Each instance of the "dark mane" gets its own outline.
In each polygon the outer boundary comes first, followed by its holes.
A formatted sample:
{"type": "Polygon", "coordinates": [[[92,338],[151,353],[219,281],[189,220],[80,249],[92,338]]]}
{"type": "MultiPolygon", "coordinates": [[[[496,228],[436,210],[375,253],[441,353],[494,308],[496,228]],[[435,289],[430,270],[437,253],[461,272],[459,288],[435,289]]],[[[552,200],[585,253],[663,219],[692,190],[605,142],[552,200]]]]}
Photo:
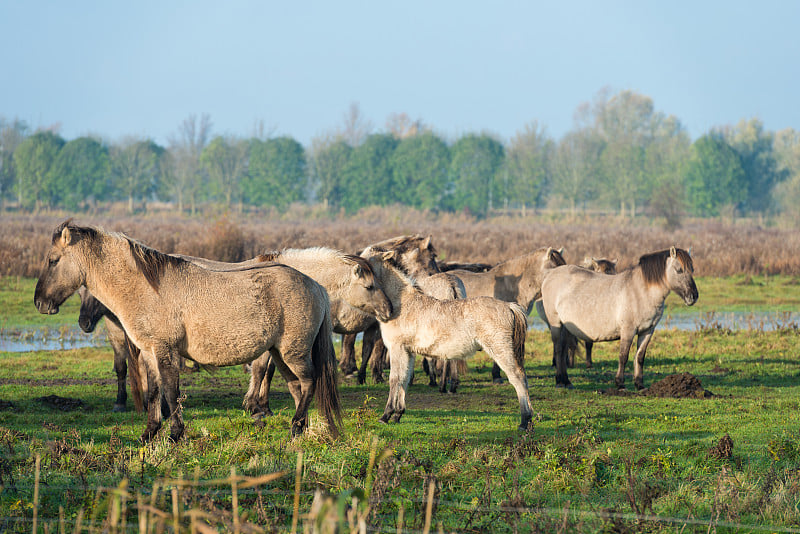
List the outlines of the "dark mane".
{"type": "MultiPolygon", "coordinates": [[[[387,249],[396,250],[397,252],[404,253],[414,249],[418,249],[421,241],[428,239],[427,237],[424,237],[417,234],[396,237],[385,240],[373,245],[373,248],[379,247],[385,250],[387,249]]],[[[438,255],[435,248],[432,243],[429,243],[427,249],[432,252],[435,256],[438,255]]]]}
{"type": "Polygon", "coordinates": [[[93,242],[99,234],[99,232],[96,228],[90,227],[79,227],[72,224],[73,219],[70,218],[59,225],[54,231],[52,237],[52,243],[54,246],[61,236],[62,232],[65,228],[69,228],[70,232],[75,235],[82,238],[86,238],[93,242]]]}
{"type": "Polygon", "coordinates": [[[151,287],[158,293],[160,281],[165,269],[169,265],[176,266],[185,265],[187,261],[178,257],[168,255],[148,247],[125,236],[122,237],[127,240],[132,255],[137,266],[151,287]]]}
{"type": "Polygon", "coordinates": [[[343,254],[342,259],[346,262],[354,264],[359,266],[366,273],[374,277],[374,273],[372,268],[369,262],[364,258],[360,256],[347,254],[343,254]]]}
{"type": "MultiPolygon", "coordinates": [[[[661,283],[664,277],[666,269],[666,261],[670,254],[670,249],[644,255],[639,258],[638,266],[641,268],[644,278],[647,284],[652,285],[661,283]]],[[[676,256],[686,269],[693,273],[693,262],[691,256],[684,249],[676,248],[676,256]]]]}
{"type": "Polygon", "coordinates": [[[266,252],[258,255],[255,259],[260,262],[273,262],[277,260],[275,259],[281,255],[281,253],[276,251],[272,251],[270,252],[266,252]]]}

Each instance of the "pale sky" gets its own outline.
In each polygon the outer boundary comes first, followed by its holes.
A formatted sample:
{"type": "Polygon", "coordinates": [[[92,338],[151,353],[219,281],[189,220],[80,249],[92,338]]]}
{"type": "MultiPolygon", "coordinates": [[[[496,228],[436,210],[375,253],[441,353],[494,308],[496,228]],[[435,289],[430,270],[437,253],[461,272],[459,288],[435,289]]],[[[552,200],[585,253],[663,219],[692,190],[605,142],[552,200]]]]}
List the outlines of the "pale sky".
{"type": "Polygon", "coordinates": [[[307,146],[313,138],[339,126],[351,102],[381,131],[389,114],[405,112],[451,141],[468,132],[490,132],[505,142],[535,120],[556,140],[572,128],[575,108],[593,98],[600,89],[631,90],[652,97],[657,111],[678,117],[694,139],[714,127],[737,123],[741,119],[760,118],[768,130],[800,129],[800,1],[550,1],[330,1],[86,1],[0,0],[0,117],[24,119],[33,129],[58,123],[66,140],[93,133],[113,142],[129,135],[151,138],[163,145],[187,116],[209,113],[213,133],[249,137],[259,119],[278,135],[288,135],[307,146]]]}

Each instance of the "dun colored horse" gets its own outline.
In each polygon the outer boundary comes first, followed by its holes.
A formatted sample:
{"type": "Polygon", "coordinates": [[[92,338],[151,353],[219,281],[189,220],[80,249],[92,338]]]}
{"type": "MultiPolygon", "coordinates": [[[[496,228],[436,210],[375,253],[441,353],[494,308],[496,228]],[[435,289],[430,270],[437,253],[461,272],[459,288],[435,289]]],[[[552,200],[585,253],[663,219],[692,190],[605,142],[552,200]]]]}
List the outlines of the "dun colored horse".
{"type": "Polygon", "coordinates": [[[564,266],[553,269],[545,276],[542,286],[542,300],[546,316],[549,322],[556,364],[556,387],[572,387],[566,371],[569,348],[575,346],[570,337],[592,342],[620,340],[618,370],[614,379],[618,388],[624,388],[624,372],[633,338],[637,336],[637,348],[634,366],[634,384],[637,389],[643,389],[643,367],[646,352],[654,330],[663,313],[664,301],[670,291],[675,291],[689,307],[698,300],[698,292],[693,276],[693,264],[691,256],[684,250],[674,248],[641,256],[637,265],[614,275],[601,274],[576,266],[564,266]]]}
{"type": "Polygon", "coordinates": [[[496,362],[507,375],[517,394],[521,415],[520,429],[527,429],[532,417],[532,412],[524,368],[524,345],[527,328],[525,312],[519,305],[487,297],[479,297],[450,300],[439,300],[424,294],[397,265],[395,250],[374,255],[368,258],[385,292],[392,302],[394,313],[389,320],[381,321],[381,335],[388,350],[390,359],[389,394],[385,410],[380,420],[384,422],[398,422],[405,411],[405,400],[407,389],[413,370],[414,353],[434,358],[463,359],[482,349],[496,362]]]}
{"type": "Polygon", "coordinates": [[[226,366],[247,363],[270,351],[295,400],[296,412],[292,420],[292,436],[305,430],[311,397],[315,395],[320,410],[333,434],[338,436],[341,414],[336,377],[335,356],[331,340],[332,331],[328,298],[324,288],[307,276],[287,266],[270,263],[228,271],[213,271],[147,247],[121,234],[108,233],[96,228],[76,226],[67,221],[54,231],[35,291],[34,302],[40,313],[54,314],[68,297],[83,285],[115,315],[131,340],[140,350],[148,381],[148,423],[141,439],[146,442],[153,438],[161,426],[162,415],[159,401],[163,400],[171,418],[170,439],[179,440],[185,432],[179,405],[179,355],[203,365],[226,366]]]}

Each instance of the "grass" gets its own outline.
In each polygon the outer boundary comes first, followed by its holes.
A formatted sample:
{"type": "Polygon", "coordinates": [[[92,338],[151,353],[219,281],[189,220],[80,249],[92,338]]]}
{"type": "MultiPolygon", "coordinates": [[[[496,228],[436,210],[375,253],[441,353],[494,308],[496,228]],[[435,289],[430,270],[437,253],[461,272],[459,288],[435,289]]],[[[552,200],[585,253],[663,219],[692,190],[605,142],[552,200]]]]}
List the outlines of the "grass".
{"type": "MultiPolygon", "coordinates": [[[[775,530],[800,527],[800,412],[800,357],[798,332],[658,331],[645,366],[646,385],[675,373],[692,372],[714,396],[705,399],[607,395],[616,369],[615,344],[596,344],[595,369],[571,369],[575,391],[555,390],[546,334],[529,332],[527,366],[535,418],[531,433],[517,432],[518,406],[510,385],[491,385],[489,361],[479,353],[456,395],[442,395],[427,385],[419,370],[408,396],[408,411],[397,426],[377,423],[387,395],[387,385],[342,383],[341,391],[345,412],[345,436],[333,443],[324,436],[314,410],[309,434],[290,441],[288,432],[293,406],[284,384],[277,378],[271,404],[277,413],[259,429],[240,408],[247,378],[238,367],[182,376],[187,439],[173,446],[164,440],[164,431],[154,443],[142,448],[136,440],[144,425],[143,414],[110,412],[115,390],[108,349],[0,354],[0,399],[14,404],[0,412],[1,477],[0,512],[4,529],[31,530],[36,455],[40,456],[39,524],[56,524],[60,506],[72,526],[80,510],[100,524],[111,512],[102,508],[98,488],[118,488],[124,479],[130,495],[153,496],[154,483],[168,479],[210,480],[228,477],[232,466],[240,475],[255,477],[277,472],[288,473],[264,487],[236,497],[251,526],[288,532],[293,515],[294,477],[298,453],[304,454],[299,511],[309,513],[315,487],[336,498],[369,488],[372,506],[364,521],[394,531],[401,514],[404,528],[423,529],[426,517],[424,488],[435,484],[433,526],[448,531],[585,531],[705,532],[712,526],[738,525],[746,531],[768,525],[775,530]],[[85,408],[70,412],[55,410],[38,399],[51,394],[81,399],[85,408]],[[731,458],[716,458],[708,452],[727,434],[733,442],[731,458]]],[[[201,485],[202,491],[182,489],[184,506],[207,510],[232,510],[232,488],[201,485]]],[[[161,509],[172,510],[168,493],[161,509]]],[[[131,498],[127,508],[132,515],[136,499],[131,498]]]]}

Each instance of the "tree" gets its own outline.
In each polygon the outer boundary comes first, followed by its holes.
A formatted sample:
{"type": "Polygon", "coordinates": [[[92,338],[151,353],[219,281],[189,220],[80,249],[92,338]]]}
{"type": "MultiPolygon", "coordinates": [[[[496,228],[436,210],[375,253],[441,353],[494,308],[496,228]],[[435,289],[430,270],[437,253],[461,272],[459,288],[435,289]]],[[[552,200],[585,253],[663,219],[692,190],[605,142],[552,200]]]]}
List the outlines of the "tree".
{"type": "Polygon", "coordinates": [[[345,174],[353,149],[342,137],[317,137],[312,140],[310,161],[311,171],[311,177],[318,197],[329,206],[333,208],[343,207],[345,192],[345,174]]]}
{"type": "Polygon", "coordinates": [[[397,201],[391,166],[391,157],[399,142],[396,138],[388,134],[372,134],[359,146],[354,149],[345,171],[344,192],[343,205],[348,212],[352,213],[365,206],[378,205],[386,205],[397,201]]]}
{"type": "Polygon", "coordinates": [[[649,203],[652,213],[665,218],[667,228],[673,229],[679,227],[686,208],[685,180],[687,163],[691,153],[691,142],[688,134],[678,120],[673,117],[666,117],[657,125],[652,143],[647,147],[645,155],[645,173],[649,177],[648,182],[652,185],[649,199],[649,203]]]}
{"type": "Polygon", "coordinates": [[[692,146],[691,156],[687,168],[686,181],[687,201],[694,214],[701,216],[719,216],[721,207],[738,205],[747,199],[746,175],[739,155],[725,140],[720,134],[712,132],[701,137],[692,146]]]}
{"type": "Polygon", "coordinates": [[[56,202],[65,208],[71,210],[75,210],[84,202],[89,199],[103,199],[108,195],[110,188],[110,164],[108,148],[95,139],[88,137],[81,137],[66,143],[58,153],[50,172],[54,174],[54,182],[58,182],[56,202]]]}
{"type": "Polygon", "coordinates": [[[303,147],[295,140],[289,137],[281,137],[264,141],[251,140],[248,173],[243,179],[242,188],[245,199],[251,204],[275,206],[279,209],[285,209],[290,203],[302,200],[306,184],[306,162],[303,147]]]}
{"type": "Polygon", "coordinates": [[[23,121],[16,119],[9,121],[0,116],[0,202],[3,202],[13,188],[16,177],[13,162],[13,155],[16,149],[25,138],[27,134],[28,128],[27,124],[23,121]]]}
{"type": "Polygon", "coordinates": [[[505,203],[520,204],[524,210],[526,206],[536,206],[540,204],[548,181],[549,161],[553,148],[553,141],[547,136],[544,128],[540,128],[539,124],[535,121],[525,126],[523,132],[518,132],[511,141],[505,156],[506,168],[503,186],[503,199],[505,203]]]}
{"type": "Polygon", "coordinates": [[[248,145],[245,141],[231,137],[216,136],[202,151],[200,160],[202,165],[209,177],[209,186],[213,196],[221,196],[227,206],[231,206],[234,197],[240,201],[240,212],[241,210],[241,180],[246,171],[248,150],[248,145]]]}
{"type": "Polygon", "coordinates": [[[352,147],[357,147],[361,145],[371,133],[373,129],[372,123],[362,115],[359,105],[355,102],[352,102],[343,117],[343,125],[341,131],[337,133],[352,147]]]}
{"type": "Polygon", "coordinates": [[[599,163],[599,154],[602,149],[602,141],[595,136],[592,131],[584,128],[567,133],[558,143],[551,161],[551,169],[552,177],[551,186],[552,192],[560,196],[569,203],[571,214],[575,215],[577,205],[582,204],[596,195],[599,180],[597,179],[599,163]]]}
{"type": "Polygon", "coordinates": [[[198,200],[205,183],[205,177],[200,161],[200,155],[208,140],[212,126],[209,114],[204,114],[198,119],[195,115],[191,115],[181,123],[177,133],[170,138],[170,150],[171,156],[169,160],[171,167],[168,173],[171,180],[169,189],[177,202],[178,211],[183,212],[184,204],[188,199],[193,214],[195,213],[198,200]]]}
{"type": "Polygon", "coordinates": [[[65,140],[58,135],[50,131],[39,131],[21,142],[14,153],[13,159],[17,180],[15,187],[20,205],[28,209],[32,208],[37,212],[45,205],[51,204],[54,193],[54,187],[50,171],[61,147],[65,144],[65,140]]]}
{"type": "Polygon", "coordinates": [[[488,134],[469,134],[460,138],[451,148],[451,160],[447,192],[444,202],[448,209],[455,210],[468,209],[471,213],[483,217],[492,206],[496,183],[495,177],[502,164],[504,156],[504,149],[502,144],[488,134]]]}
{"type": "Polygon", "coordinates": [[[744,209],[750,212],[768,212],[771,208],[772,190],[775,185],[783,181],[789,175],[784,171],[780,169],[773,148],[773,133],[765,132],[761,121],[757,119],[741,120],[735,127],[722,129],[722,134],[729,145],[740,155],[747,185],[747,196],[743,205],[744,209]]]}
{"type": "Polygon", "coordinates": [[[113,180],[115,188],[120,196],[127,200],[127,208],[129,213],[134,213],[134,199],[145,199],[157,190],[162,177],[161,173],[162,169],[161,159],[165,150],[150,139],[141,140],[133,138],[129,138],[113,148],[111,152],[111,159],[113,171],[113,180]]]}
{"type": "Polygon", "coordinates": [[[439,207],[446,186],[450,159],[449,150],[445,142],[431,132],[426,132],[422,134],[406,137],[398,144],[391,156],[390,165],[393,174],[394,194],[395,200],[403,204],[423,209],[433,209],[439,207]]]}
{"type": "Polygon", "coordinates": [[[776,133],[774,139],[774,150],[778,165],[778,171],[787,176],[784,181],[776,185],[773,191],[773,196],[775,203],[780,209],[784,216],[796,224],[800,224],[800,132],[789,128],[776,133]]]}

